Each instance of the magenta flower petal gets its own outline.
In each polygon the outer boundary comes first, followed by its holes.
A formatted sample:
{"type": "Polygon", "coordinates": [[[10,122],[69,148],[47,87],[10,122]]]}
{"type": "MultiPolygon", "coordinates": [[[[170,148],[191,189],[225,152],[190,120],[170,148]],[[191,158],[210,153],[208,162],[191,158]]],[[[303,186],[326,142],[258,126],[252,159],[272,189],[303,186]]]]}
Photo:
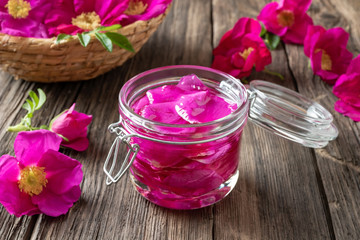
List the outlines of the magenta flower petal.
{"type": "Polygon", "coordinates": [[[280,0],[279,3],[279,7],[290,8],[297,8],[298,11],[304,12],[308,10],[311,4],[312,0],[280,0]]]}
{"type": "Polygon", "coordinates": [[[302,0],[298,1],[292,0],[283,0],[278,3],[274,2],[267,4],[261,11],[257,18],[259,21],[263,22],[268,32],[270,32],[280,36],[283,41],[287,43],[303,44],[307,27],[313,25],[312,19],[305,13],[311,4],[311,0],[302,0]]]}
{"type": "Polygon", "coordinates": [[[46,27],[48,28],[49,33],[51,36],[55,36],[61,33],[71,34],[71,33],[76,31],[80,31],[81,30],[77,27],[71,24],[71,20],[76,17],[76,13],[72,11],[68,11],[67,8],[71,8],[70,6],[66,7],[66,5],[62,5],[64,6],[58,6],[50,11],[45,20],[46,27]]]}
{"type": "MultiPolygon", "coordinates": [[[[349,75],[353,73],[357,74],[358,72],[359,74],[360,62],[360,56],[359,54],[356,58],[352,59],[352,60],[347,69],[346,74],[349,75]]],[[[340,81],[339,84],[341,83],[340,81]]]]}
{"type": "Polygon", "coordinates": [[[220,70],[230,74],[235,77],[240,78],[250,75],[253,67],[255,66],[256,71],[262,71],[266,65],[271,64],[271,54],[264,42],[260,37],[261,27],[257,21],[249,18],[240,18],[234,27],[234,28],[224,34],[218,46],[213,50],[214,60],[211,66],[212,68],[220,70]]]}
{"type": "Polygon", "coordinates": [[[310,57],[312,52],[315,50],[315,45],[318,41],[321,35],[323,35],[326,31],[326,29],[321,26],[309,26],[307,29],[307,31],[304,42],[304,52],[307,57],[310,57]]]}
{"type": "Polygon", "coordinates": [[[0,176],[0,181],[10,181],[14,182],[18,181],[20,173],[19,167],[18,167],[16,158],[13,157],[9,155],[4,155],[0,157],[0,173],[2,173],[0,176]]]}
{"type": "Polygon", "coordinates": [[[234,38],[240,37],[240,38],[249,33],[251,33],[255,35],[260,35],[261,31],[261,26],[256,20],[249,18],[240,18],[236,23],[232,31],[232,35],[231,39],[236,39],[234,38]]]}
{"type": "Polygon", "coordinates": [[[40,195],[32,197],[32,201],[36,204],[37,204],[42,213],[43,213],[50,216],[56,217],[61,215],[66,214],[76,201],[80,198],[81,192],[81,190],[79,186],[75,186],[68,191],[62,194],[56,194],[51,191],[48,189],[44,190],[40,195]]]}
{"type": "Polygon", "coordinates": [[[23,215],[31,215],[40,213],[38,207],[32,203],[29,195],[20,192],[18,185],[18,181],[20,176],[20,171],[17,160],[13,157],[8,155],[4,155],[0,157],[0,202],[6,209],[10,214],[14,214],[17,218],[23,215]]]}
{"type": "Polygon", "coordinates": [[[50,11],[48,13],[45,20],[45,23],[49,30],[49,34],[57,35],[61,33],[71,34],[73,35],[77,33],[87,31],[93,29],[83,29],[76,26],[72,24],[72,20],[77,18],[79,15],[94,12],[100,17],[100,25],[107,26],[119,23],[116,19],[125,11],[127,7],[128,1],[121,1],[121,2],[113,0],[102,1],[98,1],[90,0],[92,1],[74,0],[63,0],[56,3],[54,8],[50,11]]]}
{"type": "MultiPolygon", "coordinates": [[[[179,96],[181,96],[184,92],[184,90],[173,85],[168,85],[161,88],[157,88],[149,90],[146,94],[147,98],[146,98],[149,104],[163,103],[166,102],[172,102],[177,100],[179,96]]],[[[144,102],[145,104],[145,100],[143,100],[144,102]]]]}
{"type": "Polygon", "coordinates": [[[173,124],[186,124],[187,122],[180,117],[175,110],[174,105],[176,104],[173,102],[162,102],[164,103],[159,103],[151,104],[146,106],[141,113],[141,116],[148,119],[159,122],[173,124]]]}
{"type": "MultiPolygon", "coordinates": [[[[73,2],[74,6],[75,12],[80,13],[85,12],[90,12],[95,10],[95,6],[96,0],[74,0],[70,1],[73,2]]],[[[106,2],[112,2],[110,1],[103,1],[106,2]]]]}
{"type": "Polygon", "coordinates": [[[335,104],[335,110],[349,117],[355,121],[360,121],[360,94],[359,96],[360,90],[360,55],[352,60],[346,73],[340,76],[333,88],[333,92],[339,99],[335,104]]]}
{"type": "Polygon", "coordinates": [[[89,144],[89,140],[85,137],[81,138],[79,138],[75,139],[70,142],[63,141],[61,145],[64,147],[72,148],[73,149],[77,151],[84,151],[88,148],[89,144]]]}
{"type": "Polygon", "coordinates": [[[118,13],[122,13],[127,9],[129,0],[124,0],[122,1],[95,1],[95,7],[96,11],[99,15],[101,17],[102,23],[103,26],[111,25],[117,23],[119,23],[118,19],[120,14],[118,13]]]}
{"type": "Polygon", "coordinates": [[[0,32],[15,36],[29,37],[42,38],[48,38],[49,36],[48,32],[44,24],[45,15],[52,7],[52,1],[44,0],[27,0],[30,4],[31,8],[29,11],[27,16],[23,18],[15,18],[9,14],[8,9],[4,7],[8,1],[2,0],[0,3],[0,14],[1,18],[0,23],[0,32]]]}
{"type": "Polygon", "coordinates": [[[66,138],[69,141],[63,140],[62,145],[72,148],[79,151],[83,151],[87,149],[89,143],[87,137],[87,128],[92,120],[92,116],[84,114],[85,113],[80,113],[74,110],[75,106],[75,102],[70,108],[70,109],[66,111],[56,118],[52,123],[50,127],[51,131],[52,131],[66,138]]]}
{"type": "Polygon", "coordinates": [[[211,94],[207,91],[199,91],[194,93],[185,95],[176,103],[175,107],[177,114],[183,118],[186,121],[190,123],[200,123],[209,122],[214,120],[219,119],[231,113],[232,109],[230,108],[228,103],[222,98],[215,96],[211,94]]]}
{"type": "Polygon", "coordinates": [[[282,37],[282,40],[286,43],[304,44],[305,34],[307,31],[308,26],[309,26],[313,25],[313,21],[311,17],[309,15],[305,14],[299,17],[302,20],[296,21],[292,27],[288,29],[287,33],[282,37]]]}
{"type": "Polygon", "coordinates": [[[17,182],[9,182],[1,181],[0,179],[0,202],[6,209],[10,214],[14,214],[17,218],[21,216],[26,215],[30,216],[36,214],[40,214],[41,212],[38,207],[32,202],[31,198],[28,194],[21,192],[20,191],[17,182]]]}
{"type": "Polygon", "coordinates": [[[0,156],[0,203],[6,208],[9,213],[18,217],[24,215],[30,215],[44,213],[52,216],[56,216],[66,213],[68,210],[79,197],[81,192],[79,185],[82,179],[83,174],[81,168],[81,164],[77,161],[66,156],[58,152],[61,140],[56,134],[47,130],[38,130],[30,132],[20,132],[15,140],[14,146],[17,158],[6,155],[0,156]]]}
{"type": "Polygon", "coordinates": [[[138,14],[132,15],[126,14],[126,12],[119,17],[118,20],[119,20],[121,25],[125,26],[139,20],[143,20],[144,21],[156,17],[165,12],[168,6],[172,1],[173,0],[132,0],[129,2],[134,2],[139,1],[143,3],[143,4],[147,6],[144,12],[138,14]]]}
{"type": "Polygon", "coordinates": [[[255,66],[256,71],[260,71],[264,70],[265,66],[271,64],[272,60],[270,51],[268,49],[262,39],[257,36],[259,35],[253,34],[246,34],[243,39],[243,43],[246,48],[249,49],[249,48],[256,49],[256,51],[252,51],[248,56],[246,60],[246,62],[251,64],[252,66],[256,65],[255,66]]]}
{"type": "Polygon", "coordinates": [[[322,64],[323,52],[321,51],[318,52],[313,54],[311,58],[311,66],[313,70],[314,74],[320,76],[323,80],[329,84],[334,84],[339,75],[335,73],[328,71],[322,69],[322,64]]]}
{"type": "Polygon", "coordinates": [[[275,2],[272,2],[268,4],[260,11],[260,13],[257,18],[259,21],[263,22],[266,27],[267,31],[271,32],[279,36],[283,36],[286,32],[287,28],[282,26],[278,23],[277,12],[279,7],[279,3],[275,2]]]}
{"type": "MultiPolygon", "coordinates": [[[[192,75],[185,76],[181,78],[179,82],[176,86],[177,89],[180,89],[186,91],[192,91],[196,90],[199,91],[203,91],[207,90],[207,88],[195,74],[190,74],[192,75]]],[[[168,87],[170,87],[169,85],[168,87]]]]}
{"type": "Polygon", "coordinates": [[[177,194],[184,196],[190,195],[192,196],[197,195],[201,195],[214,189],[220,185],[224,180],[223,178],[214,171],[209,169],[197,169],[195,170],[179,171],[167,176],[163,181],[164,184],[167,185],[170,190],[177,194]]]}
{"type": "Polygon", "coordinates": [[[65,155],[53,150],[49,150],[43,155],[41,159],[36,165],[40,167],[45,167],[46,175],[48,182],[46,188],[57,194],[62,194],[68,191],[74,187],[74,186],[78,186],[81,182],[83,177],[83,173],[81,169],[82,166],[81,163],[65,155]]]}
{"type": "Polygon", "coordinates": [[[11,17],[7,16],[1,24],[1,32],[9,35],[16,36],[30,37],[39,38],[46,38],[49,36],[47,32],[47,30],[44,25],[39,25],[39,23],[38,22],[31,19],[15,19],[11,17]]]}
{"type": "Polygon", "coordinates": [[[335,103],[334,108],[334,109],[345,116],[349,117],[350,118],[355,121],[360,121],[360,107],[357,107],[347,103],[341,100],[339,100],[335,103]]]}
{"type": "Polygon", "coordinates": [[[25,166],[30,165],[37,163],[45,152],[49,150],[53,150],[58,151],[62,140],[60,137],[47,130],[40,130],[36,131],[24,132],[19,132],[15,140],[14,144],[14,148],[15,154],[20,163],[25,166]]]}
{"type": "Polygon", "coordinates": [[[240,76],[240,74],[246,76],[250,75],[252,73],[250,72],[243,72],[242,70],[234,68],[236,67],[231,64],[231,58],[219,55],[215,55],[214,58],[211,68],[217,69],[227,73],[233,76],[240,76]]]}
{"type": "Polygon", "coordinates": [[[334,84],[339,76],[345,73],[347,68],[350,63],[353,56],[351,52],[346,49],[346,46],[349,38],[349,34],[341,28],[335,28],[327,30],[320,26],[310,26],[308,29],[307,34],[305,38],[304,49],[305,54],[310,58],[312,67],[314,74],[318,75],[326,82],[330,84],[334,84]]]}

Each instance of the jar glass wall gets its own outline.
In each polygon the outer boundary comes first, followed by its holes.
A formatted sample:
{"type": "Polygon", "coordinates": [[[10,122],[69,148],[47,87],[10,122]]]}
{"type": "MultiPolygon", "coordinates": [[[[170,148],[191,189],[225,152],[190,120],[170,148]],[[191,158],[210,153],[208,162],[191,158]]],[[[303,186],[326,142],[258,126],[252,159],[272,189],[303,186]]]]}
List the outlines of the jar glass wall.
{"type": "Polygon", "coordinates": [[[130,175],[135,187],[140,194],[152,202],[161,206],[178,209],[193,209],[208,206],[224,198],[234,187],[238,177],[238,168],[241,134],[247,120],[247,115],[249,106],[245,87],[236,79],[224,73],[207,68],[196,66],[171,66],[151,70],[138,75],[127,82],[121,90],[119,96],[119,109],[122,127],[130,134],[134,134],[130,141],[131,144],[137,144],[140,148],[130,168],[130,175]],[[237,109],[230,114],[220,119],[206,123],[181,125],[177,124],[168,124],[152,121],[137,114],[132,110],[133,104],[147,93],[146,91],[165,85],[176,85],[182,76],[196,74],[209,89],[229,102],[237,104],[237,109]]]}

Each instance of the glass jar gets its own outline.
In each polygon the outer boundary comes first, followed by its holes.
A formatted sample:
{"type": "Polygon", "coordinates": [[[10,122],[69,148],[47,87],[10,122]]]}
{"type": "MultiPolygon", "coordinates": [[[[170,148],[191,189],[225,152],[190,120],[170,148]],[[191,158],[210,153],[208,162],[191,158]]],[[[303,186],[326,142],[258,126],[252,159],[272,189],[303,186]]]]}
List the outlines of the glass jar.
{"type": "Polygon", "coordinates": [[[318,104],[293,91],[274,84],[262,81],[253,81],[247,90],[239,80],[225,73],[207,67],[178,65],[158,68],[139,74],[128,81],[121,90],[119,96],[119,122],[109,125],[109,130],[119,135],[112,146],[103,168],[107,176],[107,184],[118,181],[125,172],[130,168],[130,177],[137,191],[151,202],[164,207],[176,209],[192,209],[204,207],[213,204],[222,199],[233,189],[237,181],[239,173],[238,169],[241,137],[243,129],[246,124],[248,117],[261,126],[277,134],[310,147],[323,147],[338,134],[336,127],[332,123],[332,115],[318,104]],[[144,118],[133,111],[132,107],[135,102],[145,95],[148,90],[165,85],[176,85],[182,76],[194,74],[212,91],[229,102],[237,103],[237,109],[229,115],[214,121],[198,124],[188,124],[184,125],[160,123],[144,118]],[[127,145],[128,151],[119,171],[114,175],[120,143],[127,145]]]}

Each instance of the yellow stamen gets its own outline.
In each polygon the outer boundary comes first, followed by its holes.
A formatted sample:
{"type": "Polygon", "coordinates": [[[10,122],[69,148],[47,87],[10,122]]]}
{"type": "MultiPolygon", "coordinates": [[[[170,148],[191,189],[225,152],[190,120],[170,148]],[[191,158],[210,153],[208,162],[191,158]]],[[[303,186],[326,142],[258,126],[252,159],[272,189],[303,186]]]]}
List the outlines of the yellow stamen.
{"type": "Polygon", "coordinates": [[[295,17],[292,11],[288,10],[282,10],[277,16],[278,23],[283,27],[289,27],[293,25],[294,23],[295,17]]]}
{"type": "Polygon", "coordinates": [[[24,192],[30,195],[31,196],[40,194],[47,183],[46,174],[44,170],[45,169],[44,167],[28,166],[21,170],[19,183],[19,187],[20,191],[24,192]]]}
{"type": "Polygon", "coordinates": [[[131,0],[128,7],[124,13],[124,14],[131,15],[139,15],[143,13],[147,9],[148,5],[143,3],[141,0],[131,0]]]}
{"type": "Polygon", "coordinates": [[[248,57],[254,49],[251,47],[250,47],[246,49],[241,53],[240,51],[239,54],[244,60],[247,60],[248,57]]]}
{"type": "Polygon", "coordinates": [[[22,0],[9,0],[5,6],[8,10],[8,13],[14,18],[26,18],[29,14],[30,9],[31,11],[31,6],[29,2],[22,0]]]}
{"type": "Polygon", "coordinates": [[[321,62],[321,66],[322,70],[329,71],[333,70],[332,69],[332,64],[331,57],[324,51],[323,50],[321,62]]]}
{"type": "Polygon", "coordinates": [[[322,51],[321,64],[321,69],[325,71],[331,71],[332,69],[332,62],[331,58],[327,53],[325,50],[320,49],[316,49],[315,52],[316,53],[320,51],[322,51]]]}
{"type": "Polygon", "coordinates": [[[96,28],[101,26],[101,20],[99,16],[96,12],[92,11],[94,12],[82,13],[75,18],[72,18],[72,25],[74,25],[84,30],[90,31],[96,29],[96,28]]]}

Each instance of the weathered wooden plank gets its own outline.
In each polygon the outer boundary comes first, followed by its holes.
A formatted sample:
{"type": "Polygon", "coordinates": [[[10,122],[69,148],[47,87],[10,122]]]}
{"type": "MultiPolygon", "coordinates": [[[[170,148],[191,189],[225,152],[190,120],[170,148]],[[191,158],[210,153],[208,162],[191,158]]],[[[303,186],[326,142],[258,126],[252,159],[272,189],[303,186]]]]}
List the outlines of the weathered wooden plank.
{"type": "MultiPolygon", "coordinates": [[[[317,163],[316,163],[321,179],[319,183],[324,190],[326,202],[330,211],[329,221],[333,226],[336,239],[360,239],[360,204],[358,200],[360,197],[360,150],[359,134],[360,124],[354,122],[350,119],[341,115],[334,110],[333,106],[337,98],[332,93],[332,87],[322,81],[318,76],[314,76],[311,69],[307,66],[307,58],[301,51],[301,47],[288,45],[286,49],[289,58],[290,68],[294,75],[298,86],[299,92],[319,102],[329,110],[330,110],[334,117],[334,121],[339,130],[339,134],[338,138],[323,149],[316,149],[315,152],[317,163]]],[[[310,14],[316,25],[322,25],[327,28],[338,27],[342,27],[350,33],[350,38],[348,47],[354,54],[354,58],[359,52],[359,48],[360,44],[359,39],[360,33],[358,25],[360,19],[357,13],[360,8],[359,1],[346,0],[342,1],[328,0],[314,0],[310,9],[310,14]]]]}
{"type": "MultiPolygon", "coordinates": [[[[327,209],[323,206],[321,190],[317,183],[318,179],[316,175],[312,150],[272,135],[249,123],[244,132],[242,143],[242,149],[240,163],[240,178],[233,194],[229,198],[215,206],[215,239],[327,239],[332,237],[331,228],[326,221],[326,213],[327,209]]],[[[227,1],[213,0],[214,46],[216,46],[222,35],[241,17],[256,17],[261,9],[268,1],[227,1]]],[[[261,73],[254,73],[247,79],[265,79],[296,90],[292,74],[288,68],[288,60],[283,47],[272,52],[273,62],[268,68],[272,71],[279,72],[285,76],[285,82],[274,77],[261,73]]]]}
{"type": "MultiPolygon", "coordinates": [[[[14,135],[6,132],[6,128],[10,125],[15,123],[14,119],[19,119],[19,115],[18,112],[21,107],[21,103],[25,100],[24,95],[20,94],[21,92],[25,92],[29,90],[29,84],[25,84],[21,81],[14,82],[10,75],[0,72],[0,84],[3,88],[0,88],[0,136],[1,142],[0,155],[7,154],[13,155],[13,143],[14,135]]],[[[36,219],[29,217],[25,217],[17,219],[13,216],[9,215],[2,205],[0,207],[0,237],[6,239],[24,239],[31,235],[31,229],[34,224],[36,219]]]]}
{"type": "Polygon", "coordinates": [[[65,239],[191,239],[211,239],[213,226],[212,207],[193,211],[176,211],[162,208],[152,204],[144,199],[134,190],[130,181],[126,176],[117,184],[106,187],[105,182],[105,174],[101,171],[108,150],[115,136],[107,132],[107,125],[118,120],[118,111],[117,102],[119,90],[126,80],[138,73],[155,67],[174,64],[186,64],[211,65],[211,35],[210,14],[211,2],[204,1],[175,1],[168,16],[155,34],[137,55],[123,66],[96,79],[84,82],[79,91],[76,101],[81,111],[94,114],[94,118],[89,130],[90,146],[86,152],[78,153],[67,151],[69,155],[81,161],[83,165],[84,175],[81,200],[77,202],[67,215],[55,219],[45,216],[38,217],[31,239],[50,239],[54,238],[65,239]]]}
{"type": "MultiPolygon", "coordinates": [[[[210,66],[212,46],[216,46],[224,32],[232,27],[239,17],[256,17],[259,11],[268,1],[263,0],[251,1],[194,1],[174,1],[171,13],[155,34],[137,55],[123,66],[96,79],[80,83],[36,84],[13,80],[6,74],[0,72],[0,141],[2,145],[0,154],[13,154],[13,142],[15,134],[4,132],[7,126],[18,122],[24,112],[21,107],[28,90],[40,87],[47,93],[49,101],[34,119],[34,124],[46,122],[76,101],[78,111],[95,115],[89,131],[90,145],[87,151],[80,153],[69,150],[63,152],[83,163],[84,177],[82,184],[82,196],[67,215],[56,218],[41,216],[16,218],[11,216],[1,207],[0,214],[0,237],[6,239],[214,239],[327,239],[331,238],[346,239],[359,239],[359,185],[359,125],[332,110],[340,132],[340,137],[327,148],[313,151],[270,134],[249,123],[244,132],[240,164],[240,178],[236,187],[229,197],[214,206],[194,211],[176,211],[162,208],[148,202],[135,192],[127,176],[115,185],[106,187],[102,165],[114,137],[106,131],[108,124],[117,120],[117,95],[124,81],[138,73],[155,67],[173,64],[192,64],[210,66]]],[[[278,78],[262,73],[253,73],[249,79],[265,79],[295,89],[331,109],[335,100],[330,87],[313,75],[300,46],[286,45],[285,50],[281,47],[273,53],[273,63],[268,69],[285,74],[286,81],[282,82],[278,78]]],[[[359,18],[356,13],[360,3],[356,0],[314,0],[310,12],[316,24],[322,24],[328,27],[340,25],[350,31],[352,36],[350,40],[352,51],[359,53],[359,31],[357,27],[359,18]]]]}

